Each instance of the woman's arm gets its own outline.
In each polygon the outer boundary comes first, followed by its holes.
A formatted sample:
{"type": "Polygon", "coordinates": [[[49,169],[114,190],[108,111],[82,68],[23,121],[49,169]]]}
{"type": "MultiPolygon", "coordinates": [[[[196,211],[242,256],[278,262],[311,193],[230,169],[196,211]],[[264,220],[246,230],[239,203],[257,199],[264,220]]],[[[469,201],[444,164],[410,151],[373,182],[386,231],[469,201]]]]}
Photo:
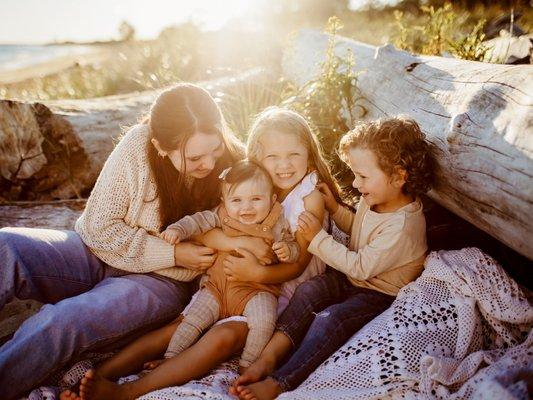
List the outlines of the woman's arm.
{"type": "Polygon", "coordinates": [[[214,250],[188,243],[175,246],[166,242],[154,232],[150,232],[143,227],[126,222],[132,206],[144,200],[138,196],[145,196],[143,180],[148,178],[148,162],[146,154],[146,136],[138,131],[143,127],[136,127],[126,134],[107,159],[88,200],[84,212],[77,222],[75,228],[85,244],[103,261],[116,268],[135,273],[146,273],[178,265],[191,269],[204,269],[209,267],[215,258],[214,250]]]}
{"type": "Polygon", "coordinates": [[[142,175],[147,173],[147,165],[145,135],[138,131],[139,127],[131,130],[119,143],[108,158],[100,174],[88,200],[84,212],[75,224],[75,229],[87,246],[102,260],[113,267],[137,273],[143,273],[174,266],[174,246],[166,242],[154,234],[139,226],[132,226],[125,221],[131,206],[137,200],[136,196],[145,196],[143,189],[139,184],[142,175]]]}
{"type": "MultiPolygon", "coordinates": [[[[300,257],[296,263],[283,263],[266,266],[261,265],[251,253],[242,249],[239,251],[243,257],[228,256],[224,261],[225,272],[230,280],[251,281],[261,283],[282,283],[298,277],[305,270],[313,255],[306,251],[309,244],[297,230],[296,238],[301,250],[300,257]]],[[[304,198],[304,208],[322,221],[325,213],[323,198],[317,190],[315,190],[304,198]]]]}

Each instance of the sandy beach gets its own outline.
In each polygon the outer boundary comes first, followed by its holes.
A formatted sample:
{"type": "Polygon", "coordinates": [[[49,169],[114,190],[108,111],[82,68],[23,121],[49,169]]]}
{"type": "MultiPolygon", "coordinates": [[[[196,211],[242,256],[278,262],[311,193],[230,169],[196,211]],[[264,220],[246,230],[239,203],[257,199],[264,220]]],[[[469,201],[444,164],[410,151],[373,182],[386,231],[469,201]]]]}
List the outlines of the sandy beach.
{"type": "Polygon", "coordinates": [[[89,52],[63,55],[56,58],[29,66],[10,70],[0,70],[0,85],[7,85],[19,83],[32,78],[41,78],[50,75],[56,74],[67,69],[78,65],[83,66],[102,63],[108,56],[113,46],[109,45],[87,45],[92,48],[89,52]]]}

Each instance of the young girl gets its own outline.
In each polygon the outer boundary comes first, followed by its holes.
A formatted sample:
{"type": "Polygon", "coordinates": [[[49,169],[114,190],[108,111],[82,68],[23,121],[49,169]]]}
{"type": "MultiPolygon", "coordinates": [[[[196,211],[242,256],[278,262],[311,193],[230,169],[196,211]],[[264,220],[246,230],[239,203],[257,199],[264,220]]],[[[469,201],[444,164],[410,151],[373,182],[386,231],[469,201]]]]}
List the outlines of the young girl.
{"type": "MultiPolygon", "coordinates": [[[[244,159],[221,173],[222,185],[222,204],[215,210],[201,211],[183,218],[170,226],[162,233],[162,237],[172,244],[206,232],[219,226],[227,236],[241,236],[248,235],[265,239],[272,247],[280,261],[291,263],[296,262],[299,256],[299,248],[290,229],[289,223],[282,214],[282,206],[277,202],[271,177],[259,164],[244,159]]],[[[215,263],[207,272],[207,279],[183,313],[183,319],[176,330],[165,353],[165,358],[170,358],[179,354],[195,342],[201,333],[220,319],[238,315],[246,315],[249,331],[240,362],[241,368],[245,368],[255,361],[272,335],[277,317],[277,297],[280,291],[279,285],[250,282],[228,281],[224,271],[223,261],[229,253],[219,252],[215,263]]]]}
{"type": "Polygon", "coordinates": [[[257,362],[238,379],[233,390],[242,399],[273,399],[282,392],[293,390],[356,332],[390,305],[400,288],[418,277],[422,270],[426,252],[425,220],[418,195],[428,190],[433,183],[435,163],[430,146],[417,124],[411,120],[392,118],[358,125],[342,139],[339,148],[341,156],[356,176],[352,185],[360,191],[361,197],[356,214],[340,206],[326,186],[320,186],[327,208],[336,224],[344,231],[351,234],[349,248],[337,242],[321,228],[319,220],[306,211],[299,216],[299,231],[310,244],[307,250],[319,257],[333,269],[300,285],[290,303],[278,321],[278,329],[257,362]],[[293,349],[297,349],[285,364],[274,371],[275,365],[293,349]],[[267,379],[245,386],[259,377],[267,379]]]}
{"type": "MultiPolygon", "coordinates": [[[[328,185],[338,200],[338,189],[323,158],[317,141],[305,119],[296,113],[276,107],[271,107],[262,112],[255,120],[248,138],[247,154],[249,158],[260,163],[269,173],[277,190],[277,195],[283,206],[285,215],[291,225],[291,230],[296,231],[298,215],[305,210],[324,222],[323,226],[327,228],[329,221],[325,218],[324,201],[319,191],[314,188],[317,179],[328,185]]],[[[214,327],[188,349],[158,366],[149,374],[137,381],[119,386],[105,378],[114,379],[133,372],[143,365],[139,357],[125,357],[124,354],[134,348],[148,361],[160,356],[165,350],[178,322],[146,335],[131,344],[116,356],[102,365],[97,372],[90,370],[82,381],[80,392],[83,398],[100,399],[117,399],[141,396],[140,386],[146,391],[185,383],[204,374],[243,348],[247,333],[247,323],[231,321],[214,327]]],[[[244,249],[235,238],[215,237],[216,229],[210,231],[201,238],[204,245],[226,251],[238,248],[242,257],[227,256],[224,263],[229,280],[253,282],[268,284],[283,283],[277,311],[283,308],[299,283],[325,271],[325,263],[305,251],[309,243],[298,231],[295,236],[302,252],[297,263],[262,266],[255,255],[244,249]]]]}

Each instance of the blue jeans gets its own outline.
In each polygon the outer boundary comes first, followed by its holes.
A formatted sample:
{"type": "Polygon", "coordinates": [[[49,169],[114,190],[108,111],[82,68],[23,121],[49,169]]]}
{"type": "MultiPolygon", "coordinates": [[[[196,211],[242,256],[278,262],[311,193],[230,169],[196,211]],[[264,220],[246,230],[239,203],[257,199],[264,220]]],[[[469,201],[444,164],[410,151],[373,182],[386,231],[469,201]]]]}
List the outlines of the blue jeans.
{"type": "Polygon", "coordinates": [[[0,309],[15,297],[22,299],[33,299],[46,303],[38,313],[25,321],[10,340],[0,348],[0,398],[8,400],[17,398],[40,383],[76,356],[89,352],[117,348],[138,336],[171,320],[179,314],[189,300],[189,285],[152,274],[132,274],[109,267],[98,259],[84,244],[75,232],[43,229],[15,228],[0,229],[0,309]]]}
{"type": "Polygon", "coordinates": [[[325,274],[319,275],[299,285],[285,310],[279,318],[277,328],[290,338],[296,350],[284,365],[275,371],[271,375],[279,384],[283,391],[294,390],[324,361],[337,350],[354,334],[375,317],[388,308],[395,298],[374,290],[353,286],[344,274],[332,269],[328,269],[325,274]]]}

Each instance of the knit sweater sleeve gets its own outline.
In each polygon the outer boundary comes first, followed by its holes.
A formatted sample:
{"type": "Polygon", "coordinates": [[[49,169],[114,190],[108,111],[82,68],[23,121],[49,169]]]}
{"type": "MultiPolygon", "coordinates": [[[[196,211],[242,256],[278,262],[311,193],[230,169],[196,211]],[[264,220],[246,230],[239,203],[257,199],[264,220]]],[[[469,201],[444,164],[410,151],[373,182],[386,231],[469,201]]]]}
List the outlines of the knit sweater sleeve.
{"type": "Polygon", "coordinates": [[[383,229],[374,239],[357,251],[351,250],[342,244],[336,241],[333,237],[323,230],[318,233],[309,244],[308,251],[321,259],[327,264],[345,274],[352,279],[363,281],[371,278],[385,271],[401,266],[405,258],[405,246],[407,245],[408,239],[403,231],[403,221],[396,220],[382,228],[383,229]]]}
{"type": "Polygon", "coordinates": [[[174,266],[174,246],[157,236],[157,232],[151,232],[135,223],[133,216],[140,208],[144,200],[145,192],[145,183],[148,178],[148,170],[145,138],[135,132],[129,132],[119,143],[107,159],[88,200],[84,212],[76,222],[75,229],[87,246],[102,260],[108,264],[119,269],[137,273],[144,273],[174,266]]]}
{"type": "Polygon", "coordinates": [[[180,240],[184,240],[196,235],[202,234],[216,227],[221,227],[221,222],[216,211],[204,210],[191,215],[185,216],[178,221],[168,226],[167,229],[172,229],[177,231],[180,240]]]}

